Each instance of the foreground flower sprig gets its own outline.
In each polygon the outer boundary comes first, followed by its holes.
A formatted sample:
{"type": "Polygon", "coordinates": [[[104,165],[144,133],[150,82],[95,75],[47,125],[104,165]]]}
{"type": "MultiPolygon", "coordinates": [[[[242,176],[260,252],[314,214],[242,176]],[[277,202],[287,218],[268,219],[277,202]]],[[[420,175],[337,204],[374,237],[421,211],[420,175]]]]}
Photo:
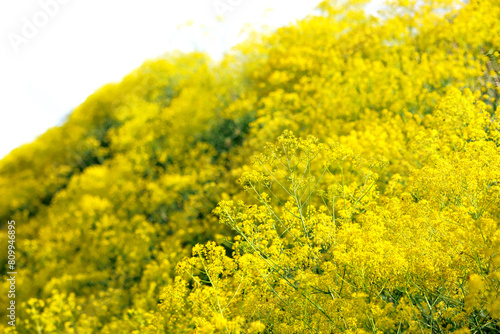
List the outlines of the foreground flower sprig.
{"type": "Polygon", "coordinates": [[[481,172],[481,168],[500,162],[500,152],[488,139],[488,130],[478,124],[477,131],[481,138],[473,142],[465,140],[459,152],[446,150],[431,160],[430,165],[414,171],[411,185],[388,197],[378,194],[375,170],[385,167],[385,159],[362,159],[341,145],[320,143],[316,138],[298,139],[287,131],[261,155],[255,157],[254,170],[243,173],[240,182],[255,201],[251,204],[230,200],[222,201],[214,212],[237,233],[232,245],[233,255],[229,258],[224,247],[211,243],[193,251],[194,257],[179,264],[180,280],[192,281],[194,285],[188,296],[188,310],[205,321],[196,325],[201,329],[217,314],[228,323],[262,323],[266,329],[284,333],[305,331],[332,332],[451,331],[471,327],[478,331],[498,330],[498,322],[499,234],[495,209],[499,202],[498,189],[491,188],[499,176],[481,172]],[[448,161],[448,167],[437,165],[432,172],[429,168],[439,160],[448,161]],[[476,156],[480,152],[489,154],[488,165],[476,156]],[[454,179],[447,182],[439,181],[443,176],[453,174],[454,179]],[[466,184],[474,184],[485,188],[469,188],[466,184]],[[464,198],[448,204],[448,199],[464,198]],[[493,205],[485,208],[485,201],[493,205]],[[463,174],[456,168],[465,168],[463,174]]]}

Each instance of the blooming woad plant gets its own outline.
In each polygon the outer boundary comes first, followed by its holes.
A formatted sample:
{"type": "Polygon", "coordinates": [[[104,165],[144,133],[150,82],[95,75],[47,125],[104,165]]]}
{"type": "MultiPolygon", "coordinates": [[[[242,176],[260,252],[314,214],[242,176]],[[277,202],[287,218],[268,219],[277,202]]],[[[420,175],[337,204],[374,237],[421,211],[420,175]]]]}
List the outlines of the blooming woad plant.
{"type": "MultiPolygon", "coordinates": [[[[240,332],[297,333],[378,332],[395,333],[498,332],[499,151],[498,105],[500,94],[500,3],[496,0],[388,0],[377,17],[362,10],[367,0],[326,1],[322,2],[315,14],[266,35],[253,35],[216,62],[202,53],[173,53],[147,62],[119,83],[104,86],[73,111],[65,124],[52,129],[31,144],[19,148],[0,161],[0,215],[4,221],[13,219],[23,226],[15,232],[20,252],[16,296],[18,308],[16,329],[0,322],[0,333],[236,333],[240,332]]],[[[8,295],[9,284],[0,284],[0,301],[8,295]]],[[[0,252],[0,262],[7,264],[6,253],[0,252]]]]}
{"type": "Polygon", "coordinates": [[[173,294],[183,301],[188,313],[196,315],[193,322],[200,332],[242,332],[248,322],[256,330],[262,325],[269,332],[285,333],[300,332],[448,332],[470,327],[480,332],[498,330],[500,261],[497,254],[500,243],[496,208],[499,201],[498,175],[490,168],[500,162],[497,145],[491,139],[489,132],[479,121],[476,141],[465,140],[463,146],[453,148],[431,158],[428,166],[414,171],[411,183],[404,190],[399,184],[397,175],[387,183],[387,196],[379,193],[378,171],[382,170],[387,162],[378,156],[364,159],[339,144],[323,144],[313,137],[298,139],[287,131],[261,155],[257,156],[252,170],[244,172],[239,182],[254,200],[250,203],[239,200],[222,200],[215,211],[222,223],[228,225],[237,233],[232,243],[233,256],[227,256],[228,249],[213,243],[195,246],[192,257],[179,263],[177,282],[181,288],[166,290],[165,295],[173,294]],[[190,283],[192,290],[185,290],[190,283]]]}

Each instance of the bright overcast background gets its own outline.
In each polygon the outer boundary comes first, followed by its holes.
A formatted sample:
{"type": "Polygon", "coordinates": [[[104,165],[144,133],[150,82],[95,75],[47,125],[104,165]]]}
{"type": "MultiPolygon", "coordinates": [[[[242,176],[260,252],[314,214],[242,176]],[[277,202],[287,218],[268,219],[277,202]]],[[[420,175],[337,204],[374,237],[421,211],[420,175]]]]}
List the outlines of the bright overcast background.
{"type": "Polygon", "coordinates": [[[223,52],[241,40],[240,31],[248,24],[275,27],[285,25],[312,12],[320,1],[315,0],[105,0],[1,0],[0,5],[0,159],[14,148],[31,141],[51,127],[62,124],[67,115],[97,89],[106,83],[118,81],[149,58],[154,58],[170,51],[178,49],[185,51],[198,50],[206,51],[215,59],[220,59],[223,52]],[[36,34],[29,28],[30,23],[41,26],[36,34]],[[191,27],[185,27],[188,20],[194,23],[191,27]],[[44,6],[51,16],[42,13],[44,6]],[[222,21],[217,19],[218,14],[224,14],[222,21]],[[222,6],[218,13],[215,8],[216,4],[222,6]],[[222,10],[225,3],[231,10],[222,10]]]}

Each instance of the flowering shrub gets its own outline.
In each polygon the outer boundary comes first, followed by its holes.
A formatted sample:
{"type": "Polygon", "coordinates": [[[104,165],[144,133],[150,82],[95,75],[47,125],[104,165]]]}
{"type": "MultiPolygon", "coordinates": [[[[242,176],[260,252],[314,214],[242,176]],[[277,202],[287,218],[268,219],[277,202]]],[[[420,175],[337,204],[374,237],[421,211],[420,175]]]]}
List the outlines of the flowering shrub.
{"type": "Polygon", "coordinates": [[[272,332],[366,332],[419,331],[446,332],[467,328],[479,332],[498,331],[500,298],[499,292],[500,262],[498,255],[500,244],[497,209],[500,203],[500,189],[497,185],[500,157],[497,145],[489,140],[484,128],[477,128],[484,139],[464,144],[460,150],[436,157],[425,166],[413,172],[409,186],[404,189],[392,184],[400,182],[399,175],[390,181],[393,193],[385,196],[378,193],[376,169],[383,167],[378,159],[363,160],[341,146],[319,144],[313,136],[301,141],[286,131],[266,154],[257,158],[255,170],[244,173],[240,181],[256,199],[250,204],[239,201],[221,201],[215,212],[222,222],[238,232],[232,243],[233,255],[227,256],[224,248],[212,242],[193,249],[193,257],[178,263],[176,285],[163,291],[169,307],[160,306],[161,314],[169,314],[171,305],[182,303],[176,310],[191,316],[192,324],[202,331],[235,331],[239,327],[229,328],[233,323],[261,323],[272,332]],[[193,288],[187,289],[189,281],[193,288]]]}
{"type": "MultiPolygon", "coordinates": [[[[6,333],[448,333],[491,333],[500,332],[500,184],[500,127],[497,117],[499,95],[500,5],[497,1],[389,1],[378,17],[364,13],[365,0],[323,1],[316,14],[267,35],[255,35],[228,53],[217,65],[203,54],[172,54],[144,64],[118,84],[105,86],[76,108],[65,124],[50,130],[33,143],[15,150],[0,162],[0,215],[3,221],[15,219],[19,274],[16,282],[17,328],[0,327],[6,333]]],[[[5,279],[0,285],[0,301],[5,303],[9,285],[5,279]]],[[[6,255],[0,255],[2,265],[7,263],[6,255]]],[[[7,232],[0,235],[4,245],[7,232]]]]}

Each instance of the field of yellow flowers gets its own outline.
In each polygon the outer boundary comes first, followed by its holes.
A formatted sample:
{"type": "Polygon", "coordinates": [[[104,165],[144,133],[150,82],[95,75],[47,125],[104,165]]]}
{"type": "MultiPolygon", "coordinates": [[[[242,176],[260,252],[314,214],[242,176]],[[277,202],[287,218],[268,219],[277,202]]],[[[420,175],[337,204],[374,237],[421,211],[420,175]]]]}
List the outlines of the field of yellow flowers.
{"type": "MultiPolygon", "coordinates": [[[[450,0],[392,0],[376,18],[363,12],[364,1],[323,1],[317,14],[267,35],[255,35],[229,52],[221,62],[214,62],[202,53],[172,54],[144,64],[118,84],[105,85],[75,110],[64,125],[50,129],[33,143],[18,148],[0,162],[0,208],[2,249],[8,242],[6,222],[15,219],[18,259],[16,328],[6,323],[9,283],[3,278],[0,285],[1,333],[148,333],[500,333],[500,125],[497,115],[500,93],[500,2],[496,0],[472,0],[467,3],[450,0]]],[[[2,277],[7,277],[7,252],[1,251],[2,277]]]]}

